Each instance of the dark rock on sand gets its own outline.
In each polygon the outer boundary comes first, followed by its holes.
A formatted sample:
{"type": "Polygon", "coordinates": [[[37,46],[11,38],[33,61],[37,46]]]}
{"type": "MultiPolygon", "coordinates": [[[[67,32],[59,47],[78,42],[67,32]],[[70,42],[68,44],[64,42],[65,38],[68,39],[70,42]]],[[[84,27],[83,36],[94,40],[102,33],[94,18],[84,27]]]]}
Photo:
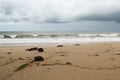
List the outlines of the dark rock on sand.
{"type": "Polygon", "coordinates": [[[35,48],[26,49],[26,51],[34,51],[38,49],[37,47],[33,47],[35,48]]]}
{"type": "Polygon", "coordinates": [[[35,58],[34,56],[34,61],[44,61],[44,58],[41,56],[36,56],[35,58]]]}
{"type": "Polygon", "coordinates": [[[45,49],[41,48],[36,49],[39,51],[37,52],[44,52],[44,50],[45,49]]]}
{"type": "Polygon", "coordinates": [[[28,49],[24,50],[26,51],[33,51],[44,52],[44,49],[43,48],[39,48],[36,47],[28,49]]]}
{"type": "Polygon", "coordinates": [[[63,47],[63,45],[57,45],[57,47],[63,47]]]}
{"type": "Polygon", "coordinates": [[[4,35],[4,38],[12,38],[12,37],[8,35],[4,35]]]}
{"type": "Polygon", "coordinates": [[[75,44],[75,46],[79,46],[81,44],[75,44]]]}
{"type": "Polygon", "coordinates": [[[72,65],[72,63],[70,62],[66,62],[66,65],[72,65]]]}
{"type": "Polygon", "coordinates": [[[9,54],[11,54],[11,52],[6,53],[9,54]]]}
{"type": "Polygon", "coordinates": [[[93,56],[100,56],[97,54],[95,55],[93,56]]]}

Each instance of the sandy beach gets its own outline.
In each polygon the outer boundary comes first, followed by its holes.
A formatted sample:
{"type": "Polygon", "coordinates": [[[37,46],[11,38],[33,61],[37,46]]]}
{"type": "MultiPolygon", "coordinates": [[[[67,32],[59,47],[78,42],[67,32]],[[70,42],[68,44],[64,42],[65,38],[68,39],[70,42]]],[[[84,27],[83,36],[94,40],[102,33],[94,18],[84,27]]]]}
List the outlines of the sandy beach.
{"type": "Polygon", "coordinates": [[[83,44],[77,45],[79,44],[68,45],[64,45],[61,47],[57,47],[57,45],[53,45],[31,46],[1,46],[0,49],[0,80],[119,80],[120,78],[119,73],[120,75],[120,43],[92,43],[90,44],[83,44]],[[27,51],[25,50],[31,48],[34,47],[43,48],[44,50],[44,52],[32,51],[27,51]],[[33,61],[35,56],[42,56],[44,59],[44,61],[38,61],[31,63],[29,62],[33,61]],[[14,71],[21,65],[26,63],[29,63],[29,65],[23,69],[22,69],[18,71],[14,71]]]}

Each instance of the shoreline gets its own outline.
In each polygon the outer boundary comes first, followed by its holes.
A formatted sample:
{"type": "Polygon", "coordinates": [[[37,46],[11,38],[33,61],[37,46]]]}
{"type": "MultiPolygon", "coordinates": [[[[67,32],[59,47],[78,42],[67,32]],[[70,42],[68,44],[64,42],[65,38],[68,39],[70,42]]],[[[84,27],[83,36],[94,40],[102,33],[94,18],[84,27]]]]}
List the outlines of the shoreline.
{"type": "Polygon", "coordinates": [[[87,44],[100,44],[109,43],[107,44],[112,43],[112,44],[115,43],[120,43],[120,41],[109,41],[111,42],[108,41],[106,42],[88,42],[74,43],[7,43],[3,44],[5,43],[1,44],[0,43],[0,47],[4,47],[17,46],[15,47],[20,46],[49,46],[62,45],[76,45],[77,44],[81,45],[84,44],[82,45],[87,44]]]}

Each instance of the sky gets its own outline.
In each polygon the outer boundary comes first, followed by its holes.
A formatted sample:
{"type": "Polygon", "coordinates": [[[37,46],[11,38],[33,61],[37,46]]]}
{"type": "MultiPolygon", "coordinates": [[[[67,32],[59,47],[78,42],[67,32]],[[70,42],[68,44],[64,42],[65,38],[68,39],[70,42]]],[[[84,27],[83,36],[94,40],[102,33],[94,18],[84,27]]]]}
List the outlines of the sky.
{"type": "Polygon", "coordinates": [[[111,31],[120,31],[120,4],[119,6],[120,0],[0,0],[0,31],[107,31],[113,32],[111,31]]]}

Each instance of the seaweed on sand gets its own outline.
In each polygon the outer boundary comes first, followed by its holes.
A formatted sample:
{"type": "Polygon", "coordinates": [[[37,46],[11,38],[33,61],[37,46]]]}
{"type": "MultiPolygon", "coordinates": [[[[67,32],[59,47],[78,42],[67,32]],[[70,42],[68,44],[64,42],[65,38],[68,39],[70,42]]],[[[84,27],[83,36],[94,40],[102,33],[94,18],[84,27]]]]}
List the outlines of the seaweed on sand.
{"type": "Polygon", "coordinates": [[[30,63],[27,63],[23,64],[16,69],[15,71],[16,71],[26,68],[29,64],[30,63]]]}

